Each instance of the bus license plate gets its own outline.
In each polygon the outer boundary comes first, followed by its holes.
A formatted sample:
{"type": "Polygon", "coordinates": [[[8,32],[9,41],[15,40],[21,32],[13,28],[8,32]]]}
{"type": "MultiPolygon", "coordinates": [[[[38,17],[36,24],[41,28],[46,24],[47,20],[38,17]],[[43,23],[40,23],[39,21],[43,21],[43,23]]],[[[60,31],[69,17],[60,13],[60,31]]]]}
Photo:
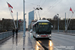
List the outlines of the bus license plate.
{"type": "Polygon", "coordinates": [[[49,35],[41,35],[41,37],[47,37],[49,35]]]}

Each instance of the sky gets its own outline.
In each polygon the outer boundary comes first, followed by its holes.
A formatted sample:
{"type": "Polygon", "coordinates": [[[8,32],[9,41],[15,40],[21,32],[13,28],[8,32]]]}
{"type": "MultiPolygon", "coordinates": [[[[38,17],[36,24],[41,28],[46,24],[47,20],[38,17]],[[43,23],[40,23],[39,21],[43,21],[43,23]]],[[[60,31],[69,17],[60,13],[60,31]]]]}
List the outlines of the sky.
{"type": "MultiPolygon", "coordinates": [[[[25,17],[28,24],[28,14],[30,11],[34,10],[34,8],[41,7],[43,8],[43,10],[39,10],[39,13],[38,13],[38,10],[35,10],[36,13],[35,13],[35,20],[38,17],[39,18],[39,14],[41,18],[51,18],[52,20],[55,15],[59,14],[59,18],[62,18],[62,19],[65,18],[65,12],[66,12],[66,18],[75,18],[74,16],[75,16],[75,13],[73,14],[73,16],[72,16],[72,12],[68,10],[70,10],[70,7],[72,8],[73,11],[75,11],[75,6],[74,6],[75,5],[75,0],[25,0],[25,13],[26,13],[25,17]],[[36,17],[36,15],[38,16],[36,17]],[[72,16],[72,17],[71,16],[72,16]]],[[[18,12],[18,17],[19,19],[23,19],[23,0],[0,0],[0,21],[2,18],[6,18],[6,19],[12,19],[7,3],[7,2],[10,3],[13,6],[13,16],[15,20],[17,19],[17,12],[18,12]]]]}

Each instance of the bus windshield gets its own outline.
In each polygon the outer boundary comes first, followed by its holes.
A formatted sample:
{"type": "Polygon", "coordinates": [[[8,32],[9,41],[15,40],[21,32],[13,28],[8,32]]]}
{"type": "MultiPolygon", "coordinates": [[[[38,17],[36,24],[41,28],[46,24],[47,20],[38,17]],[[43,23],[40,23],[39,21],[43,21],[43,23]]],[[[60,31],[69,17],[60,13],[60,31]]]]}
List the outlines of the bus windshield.
{"type": "Polygon", "coordinates": [[[40,32],[50,32],[50,27],[49,23],[39,23],[39,29],[38,27],[39,31],[40,32]]]}

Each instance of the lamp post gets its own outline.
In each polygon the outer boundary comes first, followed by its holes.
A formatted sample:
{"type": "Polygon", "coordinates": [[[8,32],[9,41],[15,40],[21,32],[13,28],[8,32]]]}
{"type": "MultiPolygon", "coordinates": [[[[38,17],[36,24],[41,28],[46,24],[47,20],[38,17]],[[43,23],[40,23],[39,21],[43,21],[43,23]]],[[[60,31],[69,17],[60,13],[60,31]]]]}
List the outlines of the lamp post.
{"type": "Polygon", "coordinates": [[[67,31],[67,27],[66,20],[66,12],[65,14],[65,33],[67,31]]]}
{"type": "Polygon", "coordinates": [[[25,50],[25,33],[26,29],[25,18],[25,0],[23,0],[23,19],[24,17],[23,26],[23,50],[25,50]]]}
{"type": "Polygon", "coordinates": [[[59,14],[57,14],[58,16],[58,33],[59,31],[59,14]]]}

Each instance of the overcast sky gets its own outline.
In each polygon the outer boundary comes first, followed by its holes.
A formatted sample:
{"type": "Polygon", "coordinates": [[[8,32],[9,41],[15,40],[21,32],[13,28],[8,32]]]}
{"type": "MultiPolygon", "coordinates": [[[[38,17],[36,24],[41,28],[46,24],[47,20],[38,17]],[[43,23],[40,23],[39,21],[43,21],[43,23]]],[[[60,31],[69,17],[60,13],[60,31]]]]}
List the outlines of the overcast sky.
{"type": "MultiPolygon", "coordinates": [[[[34,10],[34,8],[38,7],[39,4],[41,8],[42,6],[43,10],[38,11],[40,12],[40,17],[43,18],[43,17],[48,18],[53,18],[55,14],[56,15],[58,13],[60,18],[65,18],[65,11],[67,15],[66,17],[69,18],[71,18],[72,12],[69,11],[70,7],[71,7],[74,12],[75,8],[75,0],[26,0],[26,4],[25,2],[26,6],[26,10],[25,8],[26,12],[25,10],[26,14],[26,21],[28,21],[28,13],[33,10],[34,10]]],[[[0,19],[4,18],[8,18],[12,19],[11,15],[10,14],[10,10],[9,12],[8,6],[6,2],[10,3],[13,7],[13,15],[15,20],[17,17],[16,13],[17,14],[18,11],[18,17],[19,19],[23,19],[23,0],[0,0],[0,19]]],[[[36,12],[37,16],[39,17],[37,10],[36,12]]],[[[75,18],[74,15],[75,17],[75,15],[74,13],[72,18],[74,18],[75,18]]],[[[35,16],[35,18],[36,18],[36,17],[35,16]]]]}

